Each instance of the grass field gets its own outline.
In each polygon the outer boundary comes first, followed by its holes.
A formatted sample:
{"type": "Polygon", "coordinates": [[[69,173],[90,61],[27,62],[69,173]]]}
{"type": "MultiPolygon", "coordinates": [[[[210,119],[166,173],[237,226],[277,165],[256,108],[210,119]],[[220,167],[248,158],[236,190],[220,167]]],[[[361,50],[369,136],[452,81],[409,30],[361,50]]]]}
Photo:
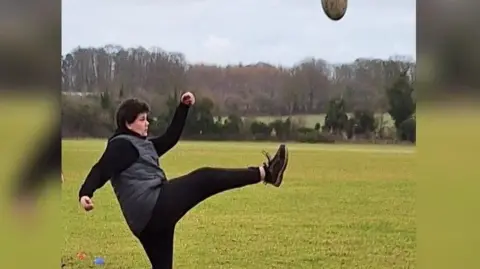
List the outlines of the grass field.
{"type": "MultiPolygon", "coordinates": [[[[414,160],[413,148],[396,146],[367,146],[309,145],[291,144],[289,168],[281,188],[276,189],[263,184],[229,192],[209,199],[187,214],[177,227],[175,245],[175,269],[225,268],[251,269],[283,268],[287,269],[322,268],[414,268],[416,246],[414,160]]],[[[100,256],[105,258],[105,268],[118,269],[150,268],[140,245],[130,233],[125,223],[109,183],[95,194],[94,200],[96,208],[88,214],[81,210],[77,202],[78,189],[89,169],[99,156],[105,145],[104,141],[85,140],[81,141],[63,141],[63,169],[66,180],[63,186],[62,210],[64,225],[65,239],[62,256],[68,268],[91,268],[93,257],[100,256]],[[82,261],[76,258],[76,254],[83,251],[89,256],[82,261]]],[[[262,162],[261,149],[274,150],[276,144],[264,143],[227,143],[183,142],[160,160],[170,179],[202,166],[241,167],[262,162]]]]}

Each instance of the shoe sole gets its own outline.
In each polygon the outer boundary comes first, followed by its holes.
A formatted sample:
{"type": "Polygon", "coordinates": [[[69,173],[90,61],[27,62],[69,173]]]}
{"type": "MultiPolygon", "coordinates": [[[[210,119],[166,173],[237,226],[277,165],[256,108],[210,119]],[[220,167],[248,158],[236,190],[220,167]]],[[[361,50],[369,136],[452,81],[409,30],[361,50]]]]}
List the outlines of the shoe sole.
{"type": "Polygon", "coordinates": [[[284,157],[285,159],[282,167],[279,172],[275,181],[273,185],[276,187],[279,187],[281,184],[283,180],[283,175],[288,163],[288,150],[286,146],[287,145],[282,145],[279,147],[283,147],[285,156],[284,157]]]}

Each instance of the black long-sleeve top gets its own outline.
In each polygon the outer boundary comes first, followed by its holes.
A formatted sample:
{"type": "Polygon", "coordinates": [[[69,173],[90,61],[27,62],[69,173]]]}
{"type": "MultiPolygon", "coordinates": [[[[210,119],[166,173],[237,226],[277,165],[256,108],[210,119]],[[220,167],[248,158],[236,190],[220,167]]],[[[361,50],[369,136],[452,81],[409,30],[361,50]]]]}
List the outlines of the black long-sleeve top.
{"type": "MultiPolygon", "coordinates": [[[[98,162],[92,168],[80,189],[79,194],[79,198],[84,196],[93,197],[93,193],[98,189],[104,186],[107,181],[115,175],[119,174],[138,160],[139,154],[136,148],[128,141],[124,139],[117,139],[108,143],[107,147],[98,162]]],[[[163,135],[151,138],[143,137],[141,138],[148,139],[152,142],[159,157],[163,155],[176,145],[179,140],[183,130],[188,112],[189,106],[181,103],[177,108],[170,124],[166,131],[163,135]]],[[[140,135],[125,128],[117,130],[109,140],[121,134],[126,134],[141,137],[140,135]]]]}

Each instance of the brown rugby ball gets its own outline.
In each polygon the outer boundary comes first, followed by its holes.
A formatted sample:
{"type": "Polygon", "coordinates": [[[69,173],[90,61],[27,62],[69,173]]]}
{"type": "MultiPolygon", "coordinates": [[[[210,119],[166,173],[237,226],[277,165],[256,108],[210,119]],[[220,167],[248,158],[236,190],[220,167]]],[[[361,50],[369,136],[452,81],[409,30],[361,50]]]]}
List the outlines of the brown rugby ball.
{"type": "Polygon", "coordinates": [[[348,0],[322,0],[322,7],[324,12],[327,16],[329,18],[332,20],[337,21],[343,18],[345,15],[347,8],[348,4],[348,0]]]}

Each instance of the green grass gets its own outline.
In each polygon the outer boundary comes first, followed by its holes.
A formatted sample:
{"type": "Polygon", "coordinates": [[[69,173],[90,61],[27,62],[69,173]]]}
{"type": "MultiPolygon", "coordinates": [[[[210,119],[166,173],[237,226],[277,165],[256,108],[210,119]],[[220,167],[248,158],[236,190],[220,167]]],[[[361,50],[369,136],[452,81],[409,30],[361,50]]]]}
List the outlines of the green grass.
{"type": "MultiPolygon", "coordinates": [[[[416,243],[415,201],[413,173],[414,159],[413,148],[396,146],[363,146],[309,145],[291,144],[290,149],[290,161],[284,184],[278,189],[261,184],[221,194],[211,198],[192,210],[177,226],[175,245],[175,269],[208,268],[284,268],[288,269],[321,268],[414,268],[416,243]]],[[[94,198],[96,208],[88,214],[81,210],[77,202],[78,189],[90,167],[98,158],[105,145],[104,141],[85,140],[81,141],[65,141],[63,148],[63,169],[66,179],[63,188],[62,214],[64,223],[65,240],[62,256],[68,268],[89,268],[95,255],[105,257],[106,268],[150,268],[140,245],[128,230],[109,184],[97,192],[94,198]],[[77,260],[76,253],[83,251],[89,256],[83,261],[77,260]]],[[[182,142],[160,161],[170,179],[202,166],[241,167],[262,162],[261,149],[275,150],[275,144],[265,143],[230,143],[182,142]]]]}

